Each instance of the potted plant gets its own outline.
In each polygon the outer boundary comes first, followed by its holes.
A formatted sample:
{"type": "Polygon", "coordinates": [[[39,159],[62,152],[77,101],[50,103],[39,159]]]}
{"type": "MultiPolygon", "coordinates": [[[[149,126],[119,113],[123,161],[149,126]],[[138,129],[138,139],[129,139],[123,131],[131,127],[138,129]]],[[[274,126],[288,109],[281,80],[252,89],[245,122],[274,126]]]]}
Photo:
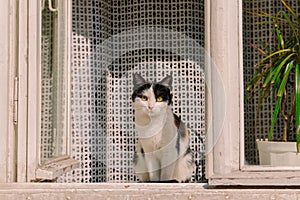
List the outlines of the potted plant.
{"type": "Polygon", "coordinates": [[[297,155],[300,151],[300,71],[299,67],[300,61],[300,47],[299,43],[300,37],[300,19],[293,9],[289,6],[285,0],[281,0],[285,10],[281,10],[274,15],[265,13],[250,13],[269,19],[266,21],[258,23],[271,23],[272,31],[270,35],[270,41],[266,43],[261,42],[257,45],[252,43],[249,44],[258,51],[262,55],[262,59],[255,64],[255,71],[251,80],[247,88],[247,92],[251,96],[254,92],[258,92],[259,97],[257,106],[258,110],[261,106],[262,100],[273,95],[273,97],[276,101],[267,141],[257,141],[259,152],[261,165],[295,165],[300,166],[300,154],[297,155]],[[283,136],[281,142],[276,142],[272,141],[275,126],[279,115],[281,115],[283,120],[284,126],[283,136]],[[289,126],[292,121],[295,126],[294,130],[296,131],[296,142],[287,142],[289,131],[289,126]],[[284,150],[285,146],[290,146],[293,148],[287,152],[280,152],[284,150]],[[292,84],[292,91],[288,91],[287,84],[292,84]],[[286,160],[289,155],[296,163],[286,160]],[[273,150],[276,152],[268,152],[268,150],[273,150]],[[290,98],[292,100],[288,101],[288,94],[290,98]],[[265,156],[266,160],[263,160],[265,156]]]}

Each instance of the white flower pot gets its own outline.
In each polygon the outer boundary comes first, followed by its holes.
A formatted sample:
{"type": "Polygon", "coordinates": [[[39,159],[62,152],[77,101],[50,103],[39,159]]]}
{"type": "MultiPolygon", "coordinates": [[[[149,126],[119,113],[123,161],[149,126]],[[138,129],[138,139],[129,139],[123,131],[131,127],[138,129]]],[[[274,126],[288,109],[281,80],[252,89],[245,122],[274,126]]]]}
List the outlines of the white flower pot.
{"type": "Polygon", "coordinates": [[[259,155],[260,165],[281,166],[300,166],[300,152],[299,154],[297,153],[296,142],[283,142],[263,141],[257,141],[257,146],[259,151],[259,155]]]}

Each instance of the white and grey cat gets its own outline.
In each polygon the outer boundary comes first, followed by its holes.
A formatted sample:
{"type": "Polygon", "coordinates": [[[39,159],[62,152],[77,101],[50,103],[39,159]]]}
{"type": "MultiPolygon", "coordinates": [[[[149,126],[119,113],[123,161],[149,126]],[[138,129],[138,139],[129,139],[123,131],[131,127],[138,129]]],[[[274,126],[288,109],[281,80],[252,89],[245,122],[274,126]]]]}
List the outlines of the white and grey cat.
{"type": "Polygon", "coordinates": [[[189,181],[195,168],[195,165],[192,152],[189,146],[189,132],[187,128],[180,118],[174,114],[171,107],[172,99],[171,89],[172,77],[168,76],[159,82],[155,83],[150,83],[138,74],[134,74],[133,79],[133,83],[134,85],[132,97],[135,116],[135,123],[138,136],[138,141],[134,158],[134,169],[141,182],[163,182],[168,181],[185,182],[189,181]]]}

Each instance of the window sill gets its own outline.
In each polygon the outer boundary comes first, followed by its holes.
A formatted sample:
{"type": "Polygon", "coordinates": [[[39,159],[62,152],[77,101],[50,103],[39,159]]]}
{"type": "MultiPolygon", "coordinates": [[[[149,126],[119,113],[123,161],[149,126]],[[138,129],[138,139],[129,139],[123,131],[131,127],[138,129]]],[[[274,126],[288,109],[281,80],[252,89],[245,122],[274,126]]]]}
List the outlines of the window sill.
{"type": "Polygon", "coordinates": [[[237,185],[250,186],[300,186],[300,171],[293,171],[240,171],[227,174],[223,175],[214,175],[210,178],[209,183],[210,185],[227,186],[237,185]]]}
{"type": "Polygon", "coordinates": [[[166,184],[164,183],[160,184],[124,183],[120,184],[116,183],[81,184],[70,184],[62,183],[64,184],[48,183],[34,183],[28,184],[0,184],[0,199],[15,199],[17,200],[26,198],[31,200],[40,199],[47,199],[50,197],[54,199],[85,199],[83,198],[92,199],[199,199],[203,200],[208,199],[240,199],[249,200],[254,198],[259,199],[284,199],[295,200],[300,197],[300,189],[282,189],[278,188],[270,189],[261,189],[253,188],[243,189],[239,188],[223,189],[206,189],[206,184],[166,184]]]}

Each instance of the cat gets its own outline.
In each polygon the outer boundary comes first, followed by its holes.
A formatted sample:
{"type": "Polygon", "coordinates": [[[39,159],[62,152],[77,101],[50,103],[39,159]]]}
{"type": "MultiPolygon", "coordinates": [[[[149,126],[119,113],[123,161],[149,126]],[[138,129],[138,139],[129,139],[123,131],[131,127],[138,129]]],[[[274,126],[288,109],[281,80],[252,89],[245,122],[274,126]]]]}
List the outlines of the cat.
{"type": "Polygon", "coordinates": [[[141,182],[167,182],[171,181],[180,182],[188,182],[190,179],[195,168],[195,164],[192,152],[189,145],[189,131],[185,125],[178,116],[174,114],[171,107],[172,103],[171,84],[172,86],[172,76],[168,76],[158,82],[148,82],[140,75],[136,73],[133,76],[133,90],[132,97],[135,119],[135,125],[138,136],[138,140],[133,161],[135,172],[141,182]]]}

